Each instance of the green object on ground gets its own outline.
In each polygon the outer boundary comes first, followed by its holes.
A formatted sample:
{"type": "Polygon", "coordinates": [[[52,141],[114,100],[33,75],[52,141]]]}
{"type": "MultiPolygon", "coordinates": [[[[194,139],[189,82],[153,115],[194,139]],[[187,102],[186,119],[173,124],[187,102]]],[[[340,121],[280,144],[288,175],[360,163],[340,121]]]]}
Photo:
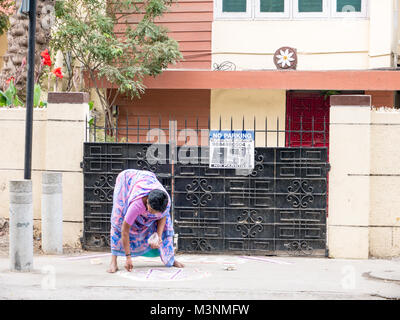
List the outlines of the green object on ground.
{"type": "Polygon", "coordinates": [[[160,256],[159,249],[152,249],[150,250],[141,256],[148,257],[158,257],[160,256]]]}

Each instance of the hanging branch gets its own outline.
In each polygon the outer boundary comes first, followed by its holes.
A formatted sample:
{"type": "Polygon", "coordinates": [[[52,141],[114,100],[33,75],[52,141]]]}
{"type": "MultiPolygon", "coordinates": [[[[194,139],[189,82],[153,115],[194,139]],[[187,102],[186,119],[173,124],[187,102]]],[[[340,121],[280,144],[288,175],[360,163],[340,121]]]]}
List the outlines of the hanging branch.
{"type": "MultiPolygon", "coordinates": [[[[132,98],[139,96],[144,93],[143,80],[145,76],[158,76],[170,64],[177,63],[182,57],[176,41],[168,37],[166,28],[155,24],[154,20],[165,12],[170,4],[171,0],[150,0],[138,1],[126,0],[111,2],[100,0],[65,0],[56,2],[56,23],[52,37],[52,48],[71,53],[71,57],[81,63],[91,82],[99,99],[107,127],[113,128],[113,120],[112,109],[119,94],[125,94],[132,98]],[[125,21],[137,21],[137,14],[142,14],[143,18],[132,28],[125,21]],[[106,90],[104,84],[107,80],[116,90],[106,90]]],[[[112,129],[111,135],[116,134],[112,129]]]]}

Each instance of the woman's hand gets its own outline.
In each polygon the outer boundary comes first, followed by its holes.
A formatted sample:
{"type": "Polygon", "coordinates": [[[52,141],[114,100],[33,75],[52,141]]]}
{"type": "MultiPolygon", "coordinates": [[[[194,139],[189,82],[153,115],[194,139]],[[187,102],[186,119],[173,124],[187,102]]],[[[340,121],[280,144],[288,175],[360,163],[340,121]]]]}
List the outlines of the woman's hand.
{"type": "Polygon", "coordinates": [[[131,272],[133,268],[133,265],[132,260],[130,256],[129,256],[127,257],[126,258],[125,269],[129,272],[131,272]]]}
{"type": "Polygon", "coordinates": [[[162,243],[161,237],[159,235],[159,240],[157,244],[150,244],[150,247],[153,249],[159,249],[162,243]]]}

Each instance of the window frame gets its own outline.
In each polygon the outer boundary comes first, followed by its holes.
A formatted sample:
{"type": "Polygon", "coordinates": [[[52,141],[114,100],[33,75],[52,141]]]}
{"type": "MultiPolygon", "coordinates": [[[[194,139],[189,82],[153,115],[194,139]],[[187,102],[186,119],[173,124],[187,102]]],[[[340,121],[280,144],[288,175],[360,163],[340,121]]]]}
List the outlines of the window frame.
{"type": "Polygon", "coordinates": [[[223,0],[216,0],[216,4],[215,9],[216,9],[215,13],[215,17],[222,20],[225,19],[253,19],[253,4],[254,0],[246,0],[246,12],[224,12],[222,11],[223,7],[223,0]]]}
{"type": "Polygon", "coordinates": [[[258,18],[279,19],[290,19],[292,10],[291,0],[284,0],[285,11],[276,13],[272,12],[261,12],[261,0],[254,0],[255,6],[254,14],[254,18],[258,18]]]}
{"type": "Polygon", "coordinates": [[[330,14],[329,9],[329,1],[331,0],[322,0],[322,5],[323,11],[321,12],[299,12],[299,0],[292,0],[293,4],[293,12],[292,17],[295,18],[329,18],[330,14]]]}
{"type": "Polygon", "coordinates": [[[336,11],[337,5],[337,0],[333,0],[332,2],[331,13],[331,17],[336,18],[359,18],[368,17],[368,1],[364,0],[361,0],[361,12],[338,12],[336,11]]]}
{"type": "Polygon", "coordinates": [[[369,0],[362,0],[361,4],[362,8],[361,12],[336,12],[337,0],[323,0],[323,12],[302,13],[298,12],[299,0],[285,0],[285,12],[281,13],[276,13],[260,12],[260,0],[246,0],[246,12],[222,12],[223,0],[214,0],[214,20],[294,20],[325,19],[334,19],[369,18],[369,0]]]}

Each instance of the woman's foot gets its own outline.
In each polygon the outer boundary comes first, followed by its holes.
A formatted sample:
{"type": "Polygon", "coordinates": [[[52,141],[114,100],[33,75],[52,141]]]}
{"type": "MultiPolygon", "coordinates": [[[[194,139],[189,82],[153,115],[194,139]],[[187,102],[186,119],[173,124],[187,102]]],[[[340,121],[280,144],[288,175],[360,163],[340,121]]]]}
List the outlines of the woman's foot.
{"type": "Polygon", "coordinates": [[[107,269],[107,272],[110,273],[116,273],[114,272],[118,271],[118,267],[117,264],[111,263],[109,269],[107,269]]]}
{"type": "Polygon", "coordinates": [[[112,258],[109,269],[107,269],[107,272],[110,273],[116,273],[114,272],[118,271],[117,258],[116,256],[112,256],[112,258]]]}
{"type": "Polygon", "coordinates": [[[183,268],[184,266],[184,265],[176,260],[175,259],[173,266],[179,268],[183,268]]]}

